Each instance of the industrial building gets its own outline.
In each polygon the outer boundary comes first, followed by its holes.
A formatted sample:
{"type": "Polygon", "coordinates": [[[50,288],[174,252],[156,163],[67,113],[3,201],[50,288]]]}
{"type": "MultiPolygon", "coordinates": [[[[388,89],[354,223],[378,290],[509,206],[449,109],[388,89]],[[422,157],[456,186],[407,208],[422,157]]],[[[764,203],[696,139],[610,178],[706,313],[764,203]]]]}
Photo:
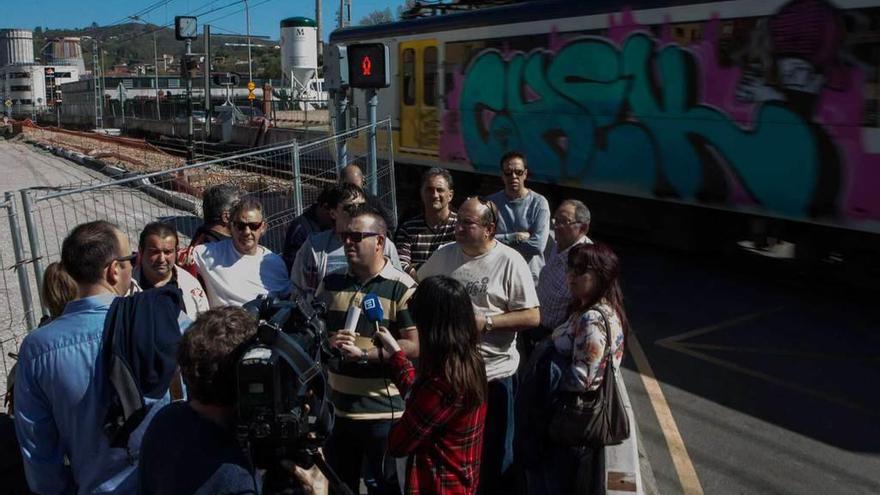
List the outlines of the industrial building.
{"type": "Polygon", "coordinates": [[[20,29],[0,29],[0,108],[5,115],[13,117],[29,117],[49,106],[53,106],[59,100],[64,100],[60,88],[61,84],[77,81],[84,75],[85,70],[78,38],[62,38],[49,41],[42,51],[44,63],[35,62],[33,34],[30,30],[20,29]]]}

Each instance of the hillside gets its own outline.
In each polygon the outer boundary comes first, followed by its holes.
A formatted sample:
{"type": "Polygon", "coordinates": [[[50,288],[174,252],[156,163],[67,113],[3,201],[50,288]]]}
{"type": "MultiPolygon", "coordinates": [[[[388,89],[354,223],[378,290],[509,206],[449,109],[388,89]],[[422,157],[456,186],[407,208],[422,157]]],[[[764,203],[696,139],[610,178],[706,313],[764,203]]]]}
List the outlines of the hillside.
{"type": "MultiPolygon", "coordinates": [[[[175,39],[173,28],[157,29],[157,26],[138,23],[128,23],[109,27],[94,26],[86,28],[44,30],[38,27],[34,31],[35,56],[39,58],[41,50],[47,39],[59,37],[83,37],[87,36],[98,39],[104,52],[104,68],[109,71],[112,66],[126,64],[131,67],[137,65],[152,65],[153,53],[153,30],[159,29],[155,33],[158,55],[161,60],[163,54],[173,55],[176,61],[174,67],[168,66],[168,73],[177,73],[179,57],[185,50],[185,43],[175,39]]],[[[246,36],[212,33],[213,72],[234,71],[247,74],[247,50],[245,46],[223,46],[227,44],[246,45],[246,36]]],[[[275,48],[280,42],[263,38],[251,37],[254,78],[281,78],[280,50],[275,48]]],[[[82,45],[86,69],[91,71],[93,43],[89,40],[83,40],[82,45]]],[[[193,42],[193,52],[204,52],[200,28],[200,37],[193,42]]],[[[164,68],[160,62],[160,74],[165,74],[164,68]]],[[[152,67],[148,72],[152,75],[152,67]]]]}

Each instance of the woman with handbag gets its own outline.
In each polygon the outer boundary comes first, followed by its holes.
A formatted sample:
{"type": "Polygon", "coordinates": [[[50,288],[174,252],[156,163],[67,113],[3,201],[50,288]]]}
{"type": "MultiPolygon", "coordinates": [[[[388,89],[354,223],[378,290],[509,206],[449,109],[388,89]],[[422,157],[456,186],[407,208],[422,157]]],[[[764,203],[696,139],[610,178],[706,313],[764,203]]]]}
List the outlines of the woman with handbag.
{"type": "Polygon", "coordinates": [[[629,435],[629,426],[616,389],[614,371],[618,369],[623,355],[625,333],[628,326],[619,281],[619,260],[610,248],[602,244],[575,245],[568,254],[567,281],[571,295],[570,315],[566,323],[556,328],[545,344],[545,358],[536,366],[551,367],[542,375],[556,387],[549,404],[544,404],[548,427],[539,464],[525,469],[530,494],[589,493],[596,482],[597,453],[605,445],[619,443],[629,435]]]}

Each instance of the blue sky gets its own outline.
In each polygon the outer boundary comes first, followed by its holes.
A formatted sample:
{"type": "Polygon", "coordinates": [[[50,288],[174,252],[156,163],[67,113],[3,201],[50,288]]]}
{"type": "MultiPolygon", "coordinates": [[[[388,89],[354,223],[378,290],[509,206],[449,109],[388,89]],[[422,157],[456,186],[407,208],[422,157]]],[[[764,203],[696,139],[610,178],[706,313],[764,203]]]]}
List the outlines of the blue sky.
{"type": "MultiPolygon", "coordinates": [[[[52,28],[75,28],[88,27],[93,22],[103,25],[114,24],[153,5],[159,5],[156,9],[144,15],[142,19],[154,24],[173,23],[174,16],[198,13],[233,4],[235,4],[199,18],[199,25],[206,22],[217,28],[214,32],[225,33],[245,33],[244,3],[233,0],[35,0],[20,2],[13,0],[0,0],[4,4],[8,3],[0,17],[0,28],[21,28],[32,29],[37,25],[52,28]]],[[[279,38],[279,20],[296,15],[314,18],[315,0],[249,0],[252,34],[269,36],[274,39],[279,38]]],[[[369,12],[390,7],[394,13],[403,0],[352,0],[352,19],[355,24],[369,12]]],[[[325,39],[335,27],[339,0],[323,0],[325,39]]]]}

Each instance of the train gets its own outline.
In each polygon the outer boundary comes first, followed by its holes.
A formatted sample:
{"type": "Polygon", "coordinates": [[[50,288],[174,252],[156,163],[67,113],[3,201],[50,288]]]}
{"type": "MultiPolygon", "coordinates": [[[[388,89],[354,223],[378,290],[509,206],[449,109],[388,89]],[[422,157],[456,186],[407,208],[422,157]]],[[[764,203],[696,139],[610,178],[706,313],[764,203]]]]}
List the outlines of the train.
{"type": "MultiPolygon", "coordinates": [[[[501,154],[517,149],[527,156],[531,180],[593,195],[617,198],[621,209],[638,201],[643,211],[672,211],[709,220],[689,234],[696,239],[705,225],[719,226],[718,218],[746,219],[743,224],[795,225],[801,237],[853,238],[855,243],[875,242],[880,228],[880,4],[875,0],[737,0],[717,2],[654,0],[555,0],[525,2],[384,24],[342,28],[330,34],[330,46],[380,42],[389,46],[392,84],[379,91],[378,115],[392,117],[397,161],[498,176],[501,154]]],[[[359,115],[367,115],[364,93],[353,91],[353,105],[359,115]]]]}

